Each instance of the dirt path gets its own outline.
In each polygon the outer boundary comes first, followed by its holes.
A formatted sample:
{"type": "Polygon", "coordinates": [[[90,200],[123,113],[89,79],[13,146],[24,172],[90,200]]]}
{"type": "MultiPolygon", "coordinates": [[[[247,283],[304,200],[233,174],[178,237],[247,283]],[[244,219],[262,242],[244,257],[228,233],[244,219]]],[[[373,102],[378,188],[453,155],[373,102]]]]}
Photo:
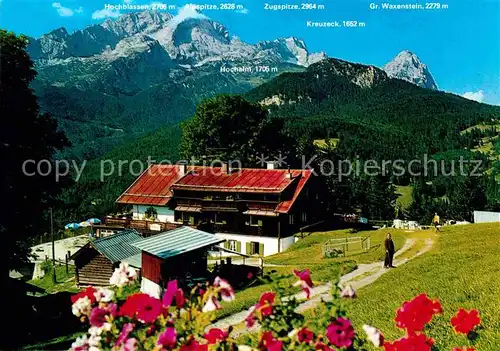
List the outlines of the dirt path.
{"type": "MultiPolygon", "coordinates": [[[[383,267],[383,261],[367,264],[359,264],[358,268],[340,278],[340,285],[350,284],[353,288],[357,290],[372,283],[384,274],[390,270],[383,267]]],[[[430,238],[425,240],[425,246],[410,257],[402,258],[397,259],[404,253],[411,249],[416,243],[416,239],[407,239],[403,247],[396,252],[394,262],[395,267],[400,266],[430,250],[434,241],[430,238]]],[[[332,284],[328,283],[313,288],[313,297],[298,306],[297,311],[302,312],[317,305],[322,299],[325,300],[331,299],[330,292],[332,284]]],[[[243,322],[249,313],[248,310],[244,310],[222,319],[212,324],[208,328],[216,328],[227,329],[230,325],[234,326],[243,322]]],[[[235,330],[232,333],[232,337],[236,337],[242,334],[257,330],[259,326],[255,326],[249,329],[235,330]]],[[[305,293],[301,292],[294,295],[296,299],[305,299],[305,293]]]]}

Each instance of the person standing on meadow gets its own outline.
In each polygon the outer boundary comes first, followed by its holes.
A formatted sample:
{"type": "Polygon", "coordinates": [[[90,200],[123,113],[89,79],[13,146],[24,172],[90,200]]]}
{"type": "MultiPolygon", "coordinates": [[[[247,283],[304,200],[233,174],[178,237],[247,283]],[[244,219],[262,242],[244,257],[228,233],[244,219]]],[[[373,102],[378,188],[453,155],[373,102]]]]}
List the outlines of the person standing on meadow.
{"type": "Polygon", "coordinates": [[[386,255],[385,257],[384,268],[394,268],[393,263],[393,259],[395,251],[395,247],[390,233],[387,233],[387,234],[384,245],[385,245],[386,255]]]}
{"type": "Polygon", "coordinates": [[[438,214],[436,212],[435,214],[432,221],[435,227],[436,232],[439,232],[440,230],[440,218],[438,214]]]}

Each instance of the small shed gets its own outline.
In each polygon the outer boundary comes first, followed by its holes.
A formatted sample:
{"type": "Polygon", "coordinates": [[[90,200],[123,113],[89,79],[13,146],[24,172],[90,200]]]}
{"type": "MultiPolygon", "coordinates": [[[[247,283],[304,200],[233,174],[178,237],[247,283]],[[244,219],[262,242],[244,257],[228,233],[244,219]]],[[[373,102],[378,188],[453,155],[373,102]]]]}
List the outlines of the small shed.
{"type": "Polygon", "coordinates": [[[116,234],[91,241],[79,250],[71,257],[75,263],[75,278],[77,285],[109,285],[109,281],[116,267],[123,261],[127,260],[129,264],[137,268],[141,266],[133,263],[137,261],[137,255],[140,255],[141,250],[130,244],[143,238],[135,229],[127,229],[116,234]]]}
{"type": "Polygon", "coordinates": [[[225,241],[214,234],[195,229],[190,227],[185,226],[134,242],[132,245],[142,251],[142,273],[141,290],[152,295],[158,295],[160,290],[164,288],[169,280],[174,279],[178,279],[183,282],[186,277],[204,277],[207,273],[207,253],[211,247],[225,241]]]}

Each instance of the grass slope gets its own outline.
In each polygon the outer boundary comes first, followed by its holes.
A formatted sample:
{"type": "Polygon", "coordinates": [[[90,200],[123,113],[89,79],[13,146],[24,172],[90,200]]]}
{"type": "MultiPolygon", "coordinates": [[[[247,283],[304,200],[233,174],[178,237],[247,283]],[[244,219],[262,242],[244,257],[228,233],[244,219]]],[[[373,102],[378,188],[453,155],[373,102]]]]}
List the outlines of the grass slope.
{"type": "MultiPolygon", "coordinates": [[[[264,273],[274,280],[281,276],[284,284],[293,284],[297,279],[292,273],[294,269],[310,269],[315,285],[337,280],[339,276],[347,273],[355,269],[358,263],[368,263],[383,260],[385,253],[383,246],[383,241],[387,232],[392,232],[397,251],[401,248],[409,234],[398,230],[391,229],[389,230],[369,231],[350,234],[348,230],[342,230],[323,232],[316,232],[300,240],[286,251],[263,259],[265,264],[280,265],[276,267],[266,267],[264,273]],[[372,250],[366,253],[360,253],[337,258],[322,258],[321,245],[330,238],[344,238],[349,236],[371,236],[372,250]]],[[[235,301],[230,303],[223,303],[223,309],[218,311],[216,315],[217,320],[246,309],[255,304],[259,297],[263,292],[272,290],[273,284],[265,283],[247,288],[237,292],[235,301]]]]}
{"type": "Polygon", "coordinates": [[[430,252],[384,275],[373,284],[359,291],[359,298],[348,304],[348,314],[359,331],[364,323],[375,325],[383,331],[389,340],[402,336],[401,330],[395,328],[393,321],[396,309],[406,300],[410,299],[423,291],[433,298],[439,298],[444,308],[444,313],[433,320],[428,334],[436,340],[436,350],[449,350],[456,346],[470,345],[481,351],[498,351],[500,347],[500,314],[498,300],[500,293],[500,225],[496,223],[449,227],[445,227],[430,252]],[[464,336],[455,334],[451,328],[450,319],[460,307],[467,309],[475,308],[480,311],[483,329],[479,331],[479,337],[473,342],[468,341],[464,336]]]}

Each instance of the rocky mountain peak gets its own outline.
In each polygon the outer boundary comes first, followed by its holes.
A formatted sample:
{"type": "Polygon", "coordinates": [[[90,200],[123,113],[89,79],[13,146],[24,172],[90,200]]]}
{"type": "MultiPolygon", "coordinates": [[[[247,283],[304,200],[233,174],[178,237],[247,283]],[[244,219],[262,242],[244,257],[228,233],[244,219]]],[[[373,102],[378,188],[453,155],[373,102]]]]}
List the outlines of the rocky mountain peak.
{"type": "Polygon", "coordinates": [[[438,89],[437,85],[432,75],[425,64],[419,59],[417,55],[407,50],[401,52],[388,63],[383,68],[388,75],[392,78],[396,78],[404,80],[424,88],[433,89],[438,89]]]}

